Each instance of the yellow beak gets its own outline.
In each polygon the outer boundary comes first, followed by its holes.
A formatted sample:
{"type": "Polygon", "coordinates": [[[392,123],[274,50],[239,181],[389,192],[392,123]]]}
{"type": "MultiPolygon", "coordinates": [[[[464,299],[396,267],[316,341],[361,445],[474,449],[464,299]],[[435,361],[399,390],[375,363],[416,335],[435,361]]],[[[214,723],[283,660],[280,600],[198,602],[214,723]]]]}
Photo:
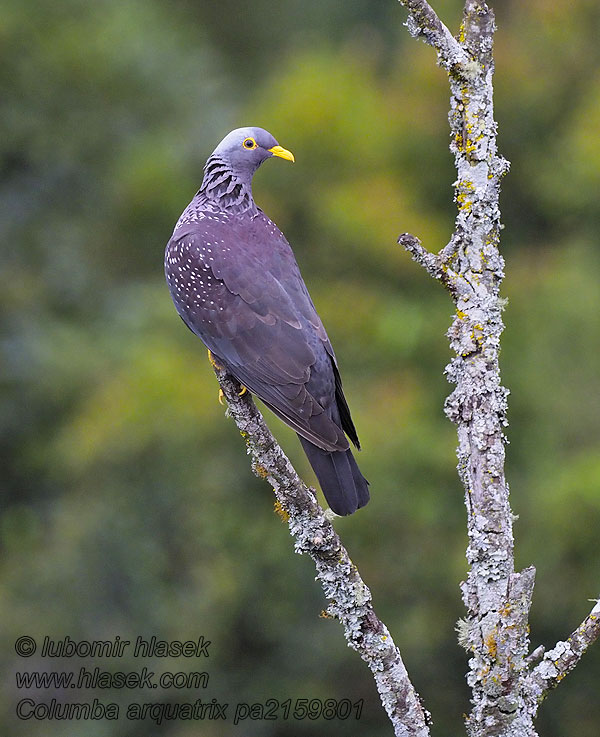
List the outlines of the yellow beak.
{"type": "Polygon", "coordinates": [[[290,161],[295,162],[294,155],[288,150],[278,145],[268,150],[274,155],[290,161]]]}

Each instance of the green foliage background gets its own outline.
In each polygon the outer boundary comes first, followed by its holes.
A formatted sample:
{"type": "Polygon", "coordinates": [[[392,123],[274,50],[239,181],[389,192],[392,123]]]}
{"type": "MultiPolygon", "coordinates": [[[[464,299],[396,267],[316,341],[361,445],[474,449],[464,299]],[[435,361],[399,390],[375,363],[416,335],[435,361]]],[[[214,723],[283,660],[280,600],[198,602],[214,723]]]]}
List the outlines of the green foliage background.
{"type": "MultiPolygon", "coordinates": [[[[270,161],[255,179],[255,198],[287,234],[336,349],[364,450],[358,459],[373,488],[368,508],[336,524],[434,717],[436,737],[463,734],[462,714],[470,709],[464,679],[467,655],[458,647],[453,626],[463,612],[457,584],[466,574],[464,505],[455,469],[455,431],[443,414],[451,300],[394,243],[399,232],[414,232],[433,250],[445,244],[451,231],[453,166],[447,147],[448,85],[431,49],[407,36],[402,8],[391,0],[286,0],[282,2],[85,0],[4,0],[0,22],[0,189],[2,368],[0,423],[3,478],[0,568],[3,734],[50,737],[227,736],[390,735],[368,668],[345,645],[338,623],[318,617],[324,603],[310,561],[296,556],[286,528],[274,514],[271,489],[251,475],[242,440],[216,401],[216,382],[201,345],[179,322],[162,279],[163,249],[178,215],[200,184],[203,161],[227,130],[246,123],[266,127],[298,157],[296,166],[270,161]],[[187,640],[202,634],[212,640],[206,700],[262,702],[270,698],[366,699],[360,723],[338,721],[172,722],[16,722],[15,670],[79,668],[81,662],[17,658],[12,647],[18,634],[86,639],[150,637],[187,640]]],[[[582,620],[599,591],[600,459],[600,203],[600,88],[599,5],[591,0],[497,2],[496,99],[500,151],[513,163],[503,190],[506,320],[502,358],[503,382],[511,389],[507,470],[512,492],[518,565],[538,567],[531,633],[533,646],[563,638],[582,620]]],[[[540,710],[539,729],[543,737],[596,737],[600,720],[600,646],[596,646],[540,710]]],[[[90,694],[108,702],[192,700],[199,694],[115,692],[90,694]]],[[[269,415],[269,422],[306,480],[314,481],[294,435],[269,415]]],[[[441,0],[434,5],[452,29],[459,27],[460,3],[441,0]]],[[[155,669],[192,670],[198,663],[155,661],[155,669]]],[[[139,660],[95,664],[114,670],[139,668],[139,660]]],[[[32,697],[45,702],[57,694],[41,692],[32,697]]]]}

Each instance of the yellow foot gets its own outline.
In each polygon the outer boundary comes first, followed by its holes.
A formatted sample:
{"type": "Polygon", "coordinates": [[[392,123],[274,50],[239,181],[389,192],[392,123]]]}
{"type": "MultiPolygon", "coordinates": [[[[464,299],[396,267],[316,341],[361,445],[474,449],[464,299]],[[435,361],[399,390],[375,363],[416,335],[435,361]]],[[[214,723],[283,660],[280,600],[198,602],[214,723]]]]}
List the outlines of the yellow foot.
{"type": "MultiPolygon", "coordinates": [[[[220,405],[224,405],[225,394],[224,393],[222,389],[220,387],[219,392],[218,398],[220,405]]],[[[244,386],[243,385],[239,393],[238,391],[238,396],[240,397],[247,393],[248,389],[244,386]]]]}
{"type": "Polygon", "coordinates": [[[213,355],[209,349],[208,351],[208,357],[209,361],[213,367],[213,368],[218,369],[222,369],[223,367],[218,364],[215,360],[213,355]]]}

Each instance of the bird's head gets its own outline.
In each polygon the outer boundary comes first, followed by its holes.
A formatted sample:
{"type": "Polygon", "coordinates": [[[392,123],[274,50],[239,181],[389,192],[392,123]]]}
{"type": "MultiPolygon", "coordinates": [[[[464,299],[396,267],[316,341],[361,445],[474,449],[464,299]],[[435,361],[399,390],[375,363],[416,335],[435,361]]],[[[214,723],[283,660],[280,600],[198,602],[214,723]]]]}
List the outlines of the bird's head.
{"type": "Polygon", "coordinates": [[[251,177],[258,167],[267,159],[276,156],[294,162],[295,160],[293,154],[279,145],[276,139],[266,130],[256,127],[243,127],[232,131],[219,143],[212,155],[226,162],[236,174],[251,177]]]}

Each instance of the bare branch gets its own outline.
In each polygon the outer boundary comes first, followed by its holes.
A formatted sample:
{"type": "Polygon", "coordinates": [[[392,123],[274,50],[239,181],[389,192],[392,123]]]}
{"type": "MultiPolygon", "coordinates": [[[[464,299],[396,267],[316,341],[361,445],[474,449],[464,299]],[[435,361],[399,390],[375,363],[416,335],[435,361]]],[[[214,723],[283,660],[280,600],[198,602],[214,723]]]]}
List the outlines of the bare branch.
{"type": "Polygon", "coordinates": [[[455,356],[446,368],[446,376],[456,387],[445,403],[446,416],[458,426],[458,472],[464,486],[469,542],[467,557],[470,567],[468,578],[461,586],[468,617],[460,625],[460,643],[470,651],[468,682],[472,690],[473,707],[466,724],[470,737],[536,736],[533,723],[537,708],[528,697],[524,680],[527,675],[528,620],[535,575],[533,567],[517,573],[514,567],[512,515],[504,469],[504,437],[508,392],[500,383],[499,350],[503,324],[501,315],[504,302],[500,294],[504,263],[498,246],[501,229],[499,203],[500,182],[509,165],[497,152],[493,102],[493,35],[495,28],[493,13],[482,0],[466,0],[459,40],[453,39],[426,2],[401,0],[410,12],[409,29],[413,35],[422,36],[437,49],[442,64],[448,69],[451,96],[450,123],[457,176],[455,184],[456,219],[454,232],[448,245],[437,255],[426,251],[415,237],[405,234],[398,240],[433,277],[449,289],[456,304],[456,313],[448,334],[455,356]],[[469,61],[459,63],[460,71],[450,62],[457,59],[456,46],[469,61]]]}
{"type": "Polygon", "coordinates": [[[546,652],[542,660],[530,673],[527,679],[527,684],[533,701],[538,705],[549,691],[557,686],[569,672],[573,670],[589,646],[600,637],[600,601],[597,601],[592,610],[581,624],[569,637],[566,642],[560,640],[550,651],[546,652]]]}
{"type": "Polygon", "coordinates": [[[228,413],[235,421],[252,457],[252,468],[256,475],[269,481],[273,487],[277,501],[276,507],[289,526],[290,531],[295,540],[295,549],[299,554],[308,553],[316,565],[318,579],[329,602],[327,614],[340,620],[349,646],[356,650],[372,671],[382,703],[392,723],[397,737],[429,737],[429,715],[423,707],[409,677],[399,651],[386,627],[374,612],[370,592],[347,553],[332,525],[311,491],[302,481],[269,430],[249,394],[239,397],[240,386],[222,369],[214,369],[228,403],[228,413]]]}
{"type": "Polygon", "coordinates": [[[473,72],[473,62],[460,44],[453,36],[449,30],[439,18],[431,6],[424,0],[400,0],[401,4],[410,12],[406,24],[410,33],[413,37],[420,38],[437,50],[439,63],[451,74],[463,77],[469,77],[473,72]]]}
{"type": "Polygon", "coordinates": [[[508,391],[501,385],[498,357],[503,325],[501,315],[504,302],[499,293],[505,266],[498,247],[501,228],[499,204],[500,181],[510,166],[497,152],[493,102],[493,53],[494,15],[483,0],[466,0],[459,39],[453,39],[427,3],[420,0],[400,0],[409,11],[409,31],[437,48],[441,63],[448,70],[451,93],[450,123],[456,168],[455,199],[458,209],[453,236],[439,255],[427,251],[416,237],[405,233],[397,240],[427,272],[451,291],[457,310],[448,334],[455,356],[446,368],[446,376],[457,386],[445,403],[446,415],[458,426],[458,470],[465,489],[469,540],[467,555],[470,568],[467,580],[461,586],[468,617],[459,623],[459,643],[471,652],[467,679],[472,691],[473,709],[466,722],[469,737],[536,737],[533,722],[542,699],[574,668],[591,643],[600,637],[600,603],[596,603],[589,615],[565,642],[559,642],[546,654],[541,646],[528,656],[528,621],[535,576],[535,568],[514,572],[512,516],[504,470],[504,437],[508,391]],[[471,60],[468,68],[463,61],[459,73],[451,61],[457,59],[456,45],[471,60]]]}
{"type": "Polygon", "coordinates": [[[425,268],[428,273],[434,278],[440,281],[450,292],[454,297],[457,293],[456,286],[456,282],[458,275],[449,266],[456,253],[458,247],[458,243],[457,239],[453,237],[446,247],[441,250],[438,254],[431,253],[422,245],[419,239],[408,233],[400,235],[397,242],[401,245],[410,253],[415,261],[425,268]]]}

